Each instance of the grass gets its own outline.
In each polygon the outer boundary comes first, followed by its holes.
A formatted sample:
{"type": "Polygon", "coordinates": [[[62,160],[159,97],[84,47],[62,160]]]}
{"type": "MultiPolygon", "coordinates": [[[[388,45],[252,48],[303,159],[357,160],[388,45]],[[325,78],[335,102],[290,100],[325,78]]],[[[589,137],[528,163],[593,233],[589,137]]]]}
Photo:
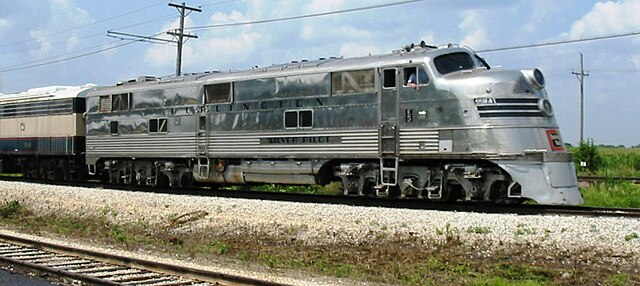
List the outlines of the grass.
{"type": "Polygon", "coordinates": [[[623,182],[606,182],[602,183],[596,183],[589,186],[581,188],[580,190],[585,202],[585,206],[613,207],[632,208],[640,208],[640,185],[623,182]]]}
{"type": "Polygon", "coordinates": [[[569,149],[574,155],[576,165],[579,176],[585,176],[590,175],[610,177],[640,177],[640,148],[618,148],[591,146],[582,146],[569,149]],[[589,162],[594,159],[594,163],[585,167],[580,167],[580,160],[589,162]]]}

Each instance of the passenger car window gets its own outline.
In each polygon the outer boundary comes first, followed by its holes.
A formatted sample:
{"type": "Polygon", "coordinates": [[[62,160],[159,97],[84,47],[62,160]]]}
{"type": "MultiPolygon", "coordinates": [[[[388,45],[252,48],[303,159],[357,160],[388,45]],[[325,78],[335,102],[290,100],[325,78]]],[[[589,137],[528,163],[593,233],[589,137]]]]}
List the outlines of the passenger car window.
{"type": "Polygon", "coordinates": [[[462,70],[474,69],[475,65],[471,57],[468,53],[462,52],[457,52],[439,56],[434,59],[435,66],[439,73],[444,75],[450,73],[462,70]]]}

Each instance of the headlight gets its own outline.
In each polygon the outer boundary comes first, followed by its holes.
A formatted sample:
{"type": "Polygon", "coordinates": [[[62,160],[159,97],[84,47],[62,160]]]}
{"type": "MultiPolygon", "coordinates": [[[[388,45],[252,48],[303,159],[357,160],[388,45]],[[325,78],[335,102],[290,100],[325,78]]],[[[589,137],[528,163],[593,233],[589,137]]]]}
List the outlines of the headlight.
{"type": "Polygon", "coordinates": [[[522,72],[530,83],[532,84],[532,86],[538,89],[541,89],[545,87],[545,79],[543,74],[538,68],[531,70],[522,70],[522,72]]]}
{"type": "Polygon", "coordinates": [[[543,98],[538,101],[538,107],[541,113],[546,116],[550,117],[553,116],[554,112],[553,113],[553,108],[549,100],[543,98]]]}

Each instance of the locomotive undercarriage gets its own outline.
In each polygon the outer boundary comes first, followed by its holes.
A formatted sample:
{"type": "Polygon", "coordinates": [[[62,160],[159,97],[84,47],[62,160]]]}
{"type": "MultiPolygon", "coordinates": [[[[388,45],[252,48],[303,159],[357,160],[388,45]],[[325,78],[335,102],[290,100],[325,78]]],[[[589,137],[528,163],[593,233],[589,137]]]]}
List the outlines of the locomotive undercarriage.
{"type": "Polygon", "coordinates": [[[489,164],[479,162],[473,163],[452,163],[429,165],[422,165],[412,162],[404,162],[398,166],[396,173],[387,171],[377,162],[345,163],[339,165],[335,174],[343,182],[344,195],[409,198],[426,199],[437,201],[489,201],[505,203],[511,203],[520,202],[520,186],[516,183],[500,168],[489,164]],[[389,175],[395,178],[384,178],[389,175]]]}
{"type": "Polygon", "coordinates": [[[40,156],[36,157],[23,157],[16,160],[19,171],[26,178],[51,180],[54,181],[80,181],[84,180],[86,173],[83,158],[78,156],[40,156]]]}
{"type": "Polygon", "coordinates": [[[155,186],[161,186],[184,187],[189,186],[193,182],[190,164],[188,160],[144,160],[122,159],[111,159],[103,161],[99,168],[103,170],[99,176],[102,181],[117,184],[131,184],[155,186]]]}
{"type": "Polygon", "coordinates": [[[326,184],[333,178],[339,178],[343,185],[343,195],[425,199],[436,201],[490,201],[504,203],[520,202],[520,186],[512,180],[510,176],[499,167],[485,162],[449,162],[430,165],[415,161],[401,162],[393,172],[389,172],[381,163],[372,161],[354,162],[331,162],[315,160],[286,160],[282,161],[268,160],[190,160],[186,159],[162,160],[108,159],[99,164],[102,181],[117,184],[133,184],[155,186],[185,187],[191,185],[194,181],[205,184],[236,184],[259,183],[306,184],[326,184]],[[204,163],[208,168],[202,168],[204,163]],[[194,175],[193,170],[199,170],[194,175]]]}

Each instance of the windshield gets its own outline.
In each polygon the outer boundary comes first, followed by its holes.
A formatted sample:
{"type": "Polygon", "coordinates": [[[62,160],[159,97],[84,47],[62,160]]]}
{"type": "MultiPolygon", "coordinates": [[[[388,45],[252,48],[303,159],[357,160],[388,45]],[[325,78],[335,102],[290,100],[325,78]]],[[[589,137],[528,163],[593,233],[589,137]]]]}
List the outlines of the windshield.
{"type": "Polygon", "coordinates": [[[468,53],[462,52],[457,52],[439,56],[434,59],[434,63],[439,73],[444,75],[445,74],[451,73],[456,71],[472,69],[475,67],[474,61],[468,53]]]}

